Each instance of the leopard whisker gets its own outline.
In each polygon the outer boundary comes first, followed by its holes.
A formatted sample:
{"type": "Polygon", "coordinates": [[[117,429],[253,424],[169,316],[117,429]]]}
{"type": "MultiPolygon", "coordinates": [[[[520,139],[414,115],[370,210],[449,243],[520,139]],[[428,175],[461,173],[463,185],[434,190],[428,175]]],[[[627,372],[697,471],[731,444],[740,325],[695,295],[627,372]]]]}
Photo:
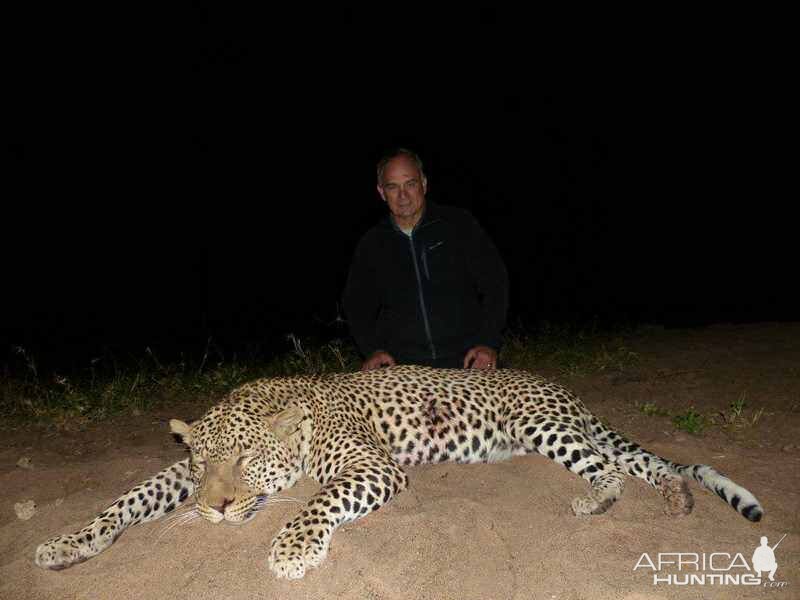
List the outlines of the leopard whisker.
{"type": "Polygon", "coordinates": [[[171,532],[171,530],[177,527],[181,527],[192,522],[196,520],[195,518],[180,522],[176,522],[161,531],[155,539],[155,543],[159,543],[167,534],[171,532]]]}
{"type": "Polygon", "coordinates": [[[200,514],[198,513],[194,512],[190,512],[179,516],[179,517],[171,520],[167,523],[165,525],[166,528],[170,528],[176,525],[180,525],[181,524],[192,520],[200,514]]]}
{"type": "Polygon", "coordinates": [[[173,519],[168,523],[159,531],[155,541],[157,543],[168,533],[173,529],[177,527],[181,527],[201,518],[201,516],[198,511],[191,511],[181,515],[177,518],[173,519]]]}
{"type": "Polygon", "coordinates": [[[288,497],[284,498],[269,498],[262,496],[257,499],[252,508],[254,511],[260,510],[269,505],[272,505],[284,503],[298,504],[302,505],[304,503],[296,499],[288,497]]]}
{"type": "Polygon", "coordinates": [[[169,518],[161,520],[160,523],[163,526],[167,526],[182,520],[188,516],[194,515],[196,511],[188,511],[190,512],[185,512],[177,515],[171,516],[169,518]]]}
{"type": "Polygon", "coordinates": [[[188,504],[180,507],[175,510],[167,516],[162,519],[162,523],[169,522],[177,518],[190,513],[197,510],[196,504],[188,504]]]}
{"type": "Polygon", "coordinates": [[[282,497],[280,498],[268,498],[264,500],[264,504],[283,503],[289,503],[304,504],[301,500],[289,497],[282,497]]]}

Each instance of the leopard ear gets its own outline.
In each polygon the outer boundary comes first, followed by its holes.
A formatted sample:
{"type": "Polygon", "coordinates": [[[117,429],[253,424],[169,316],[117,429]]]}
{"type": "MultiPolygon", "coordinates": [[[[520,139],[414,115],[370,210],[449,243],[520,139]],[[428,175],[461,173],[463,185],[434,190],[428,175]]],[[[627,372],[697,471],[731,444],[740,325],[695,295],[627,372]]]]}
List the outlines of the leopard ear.
{"type": "Polygon", "coordinates": [[[184,422],[173,418],[170,422],[170,428],[172,433],[180,437],[181,437],[182,441],[187,445],[191,443],[191,426],[184,422]]]}
{"type": "Polygon", "coordinates": [[[290,407],[274,415],[267,417],[267,423],[277,438],[282,441],[286,439],[295,432],[298,428],[305,415],[302,409],[298,407],[290,407]]]}

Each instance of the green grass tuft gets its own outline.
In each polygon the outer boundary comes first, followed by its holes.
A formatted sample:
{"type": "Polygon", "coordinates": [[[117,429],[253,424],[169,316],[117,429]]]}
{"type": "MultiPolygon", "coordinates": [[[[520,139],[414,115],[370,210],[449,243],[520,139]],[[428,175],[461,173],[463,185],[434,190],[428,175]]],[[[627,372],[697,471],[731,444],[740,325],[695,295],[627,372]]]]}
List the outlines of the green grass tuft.
{"type": "Polygon", "coordinates": [[[764,408],[762,407],[756,410],[747,410],[746,392],[742,392],[740,396],[729,404],[728,410],[721,411],[715,415],[712,420],[724,429],[733,432],[756,426],[764,415],[764,408]]]}
{"type": "Polygon", "coordinates": [[[663,408],[652,402],[640,404],[637,405],[638,410],[647,416],[659,416],[663,417],[670,416],[669,410],[663,408]]]}
{"type": "Polygon", "coordinates": [[[685,412],[674,415],[672,419],[673,422],[677,428],[691,434],[698,435],[705,429],[708,424],[708,420],[706,416],[698,412],[693,407],[686,410],[685,412]]]}

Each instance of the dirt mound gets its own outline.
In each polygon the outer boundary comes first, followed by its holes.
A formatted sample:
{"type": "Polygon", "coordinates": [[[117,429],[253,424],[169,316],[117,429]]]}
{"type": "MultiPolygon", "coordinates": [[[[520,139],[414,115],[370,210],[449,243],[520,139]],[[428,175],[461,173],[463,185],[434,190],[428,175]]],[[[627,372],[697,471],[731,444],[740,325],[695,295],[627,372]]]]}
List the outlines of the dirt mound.
{"type": "MultiPolygon", "coordinates": [[[[216,526],[201,520],[169,529],[169,520],[132,528],[106,553],[61,573],[41,570],[33,564],[35,546],[54,534],[75,531],[126,489],[186,454],[168,435],[168,417],[197,417],[204,407],[180,406],[173,411],[116,420],[80,433],[8,432],[0,443],[0,598],[82,599],[201,598],[405,599],[410,598],[550,599],[763,598],[766,572],[760,585],[744,585],[754,573],[730,563],[739,552],[748,564],[763,535],[773,544],[788,534],[774,553],[778,566],[772,591],[787,600],[800,595],[800,518],[800,446],[796,440],[800,417],[800,324],[766,324],[658,332],[630,342],[641,361],[626,372],[557,379],[578,392],[591,410],[653,452],[678,461],[709,463],[755,493],[767,511],[762,523],[751,524],[710,493],[693,484],[695,512],[680,519],[666,516],[662,498],[640,480],[629,479],[622,499],[606,514],[585,519],[572,516],[569,500],[586,492],[583,481],[543,457],[522,457],[495,465],[439,465],[409,469],[411,488],[377,512],[336,532],[327,562],[298,582],[277,581],[266,568],[270,539],[298,508],[290,503],[271,506],[245,527],[216,526]],[[673,419],[690,428],[689,410],[703,417],[699,436],[677,428],[673,419]],[[33,500],[36,510],[27,521],[17,517],[14,505],[33,500]],[[658,559],[676,561],[678,551],[685,565],[658,564],[658,559]]],[[[307,479],[284,495],[303,500],[317,490],[313,481],[307,479]]]]}

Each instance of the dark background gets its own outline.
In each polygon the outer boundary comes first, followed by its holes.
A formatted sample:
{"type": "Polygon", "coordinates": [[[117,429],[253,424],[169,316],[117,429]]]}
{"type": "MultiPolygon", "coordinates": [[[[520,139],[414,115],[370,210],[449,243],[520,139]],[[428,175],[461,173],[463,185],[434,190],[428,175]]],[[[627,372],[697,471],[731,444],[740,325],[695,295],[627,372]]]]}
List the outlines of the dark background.
{"type": "Polygon", "coordinates": [[[345,15],[333,35],[274,38],[275,29],[240,35],[232,30],[251,16],[197,11],[190,36],[177,52],[103,57],[104,48],[76,41],[64,57],[50,49],[33,60],[46,69],[35,76],[20,68],[21,81],[47,80],[35,93],[20,93],[8,149],[10,169],[3,220],[2,349],[8,362],[19,345],[53,368],[77,368],[104,352],[139,356],[148,346],[166,355],[202,355],[209,337],[229,352],[256,346],[266,353],[289,348],[285,334],[337,336],[337,304],[357,238],[386,211],[375,191],[375,163],[386,149],[401,144],[419,152],[427,168],[430,200],[470,208],[491,235],[506,260],[511,278],[511,325],[533,327],[543,321],[574,324],[656,323],[671,327],[737,322],[798,320],[795,195],[778,184],[796,161],[784,148],[788,108],[784,85],[749,55],[750,42],[731,39],[722,54],[715,43],[683,53],[631,49],[599,59],[611,40],[599,40],[570,53],[570,45],[535,45],[486,14],[477,14],[478,27],[434,51],[407,40],[396,46],[383,30],[365,40],[356,17],[345,15]],[[91,66],[75,70],[79,57],[91,66]]]}

